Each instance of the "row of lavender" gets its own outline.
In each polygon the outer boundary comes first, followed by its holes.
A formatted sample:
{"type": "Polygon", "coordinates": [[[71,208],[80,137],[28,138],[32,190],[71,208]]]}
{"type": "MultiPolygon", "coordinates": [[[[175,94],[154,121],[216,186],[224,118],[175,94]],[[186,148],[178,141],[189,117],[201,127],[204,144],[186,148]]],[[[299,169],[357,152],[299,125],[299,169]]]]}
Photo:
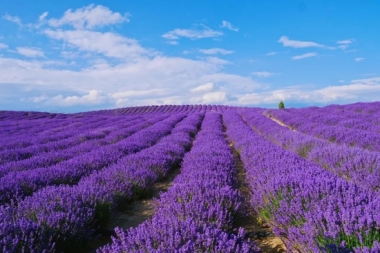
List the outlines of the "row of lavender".
{"type": "Polygon", "coordinates": [[[145,106],[131,107],[115,109],[95,111],[86,112],[82,113],[68,114],[57,113],[35,112],[28,112],[6,111],[0,111],[0,126],[11,126],[15,124],[19,125],[20,121],[35,121],[41,119],[59,120],[72,119],[79,119],[83,117],[102,116],[116,116],[132,114],[136,114],[141,115],[141,114],[162,113],[194,112],[211,111],[216,111],[220,112],[229,106],[215,105],[164,105],[160,106],[156,105],[151,106],[145,106]]]}
{"type": "Polygon", "coordinates": [[[207,113],[203,122],[201,131],[198,135],[190,152],[185,155],[181,170],[181,174],[174,179],[173,186],[165,193],[161,194],[160,200],[157,201],[154,216],[136,228],[132,228],[126,231],[116,228],[117,238],[113,238],[113,243],[99,249],[98,253],[150,252],[253,252],[257,250],[254,244],[244,241],[244,231],[240,229],[237,235],[231,234],[233,216],[238,210],[241,203],[241,198],[238,191],[233,189],[233,185],[236,179],[236,169],[232,152],[225,138],[223,131],[223,126],[220,113],[207,113]]]}
{"type": "Polygon", "coordinates": [[[169,133],[174,124],[185,118],[185,114],[173,114],[169,117],[166,115],[158,115],[152,119],[155,124],[138,124],[126,129],[128,133],[133,134],[113,144],[95,146],[90,142],[87,150],[81,154],[73,154],[72,158],[51,166],[24,170],[24,171],[11,172],[0,178],[0,204],[10,203],[12,202],[17,203],[25,197],[42,188],[50,185],[69,184],[75,184],[79,181],[81,177],[100,169],[112,165],[124,156],[139,151],[152,145],[162,137],[169,133]]]}
{"type": "Polygon", "coordinates": [[[64,127],[57,132],[44,130],[47,127],[39,129],[40,134],[35,134],[31,133],[27,136],[19,136],[13,137],[13,143],[8,143],[3,140],[3,150],[0,151],[0,164],[4,164],[8,162],[14,162],[37,156],[43,155],[47,153],[62,150],[68,147],[72,147],[80,144],[88,140],[95,139],[104,138],[107,136],[107,140],[111,142],[116,139],[121,130],[136,123],[145,121],[144,117],[137,117],[123,118],[122,117],[112,121],[102,120],[94,122],[83,121],[80,126],[76,124],[72,127],[68,126],[64,127]],[[26,145],[27,142],[31,145],[26,145]]]}
{"type": "Polygon", "coordinates": [[[0,121],[0,126],[3,131],[0,134],[9,134],[14,133],[21,134],[25,134],[29,131],[33,133],[39,133],[38,130],[43,131],[54,131],[55,129],[59,130],[59,127],[64,127],[71,124],[80,124],[87,120],[95,122],[97,120],[101,121],[108,118],[108,119],[113,120],[109,116],[102,114],[98,114],[97,117],[94,115],[87,115],[84,117],[76,117],[70,114],[64,115],[63,113],[64,118],[52,118],[44,114],[43,113],[43,117],[35,118],[26,117],[12,118],[5,118],[0,121]]]}
{"type": "MultiPolygon", "coordinates": [[[[286,243],[289,250],[298,250],[302,252],[380,252],[380,234],[378,229],[380,224],[380,217],[378,213],[380,206],[380,199],[378,195],[369,189],[360,188],[355,184],[346,181],[314,164],[303,159],[299,156],[269,142],[257,133],[235,112],[224,112],[228,135],[240,152],[241,158],[247,171],[247,180],[251,189],[251,203],[253,208],[271,223],[276,234],[287,238],[286,243]]],[[[252,118],[259,119],[262,110],[245,110],[240,112],[245,119],[261,132],[269,128],[272,134],[279,136],[283,134],[276,134],[277,129],[272,129],[271,121],[267,119],[268,124],[257,127],[259,123],[252,118]]]]}
{"type": "MultiPolygon", "coordinates": [[[[95,135],[82,143],[64,149],[59,151],[49,152],[32,157],[33,158],[8,163],[4,165],[0,166],[0,181],[2,184],[0,188],[2,192],[6,192],[7,196],[3,196],[2,203],[8,202],[12,199],[16,199],[25,195],[28,195],[34,191],[33,185],[39,182],[41,183],[42,178],[38,175],[48,173],[57,169],[61,171],[65,168],[85,166],[89,167],[90,163],[95,161],[93,157],[104,151],[102,148],[110,148],[108,144],[117,143],[118,140],[123,139],[142,129],[151,125],[154,121],[151,122],[143,121],[125,128],[116,130],[106,136],[102,135],[95,135]],[[13,195],[17,191],[17,196],[13,195]]],[[[48,184],[52,182],[47,182],[45,177],[45,181],[36,188],[44,187],[43,183],[48,184]]],[[[161,116],[155,120],[162,120],[161,116]]],[[[49,178],[55,178],[52,174],[49,178]]],[[[55,181],[55,183],[62,183],[59,181],[55,181]]]]}
{"type": "Polygon", "coordinates": [[[92,115],[100,113],[110,115],[116,115],[120,114],[124,115],[135,114],[158,113],[164,113],[187,112],[196,112],[215,111],[220,112],[229,107],[221,105],[163,105],[161,106],[155,105],[151,106],[142,106],[125,108],[115,109],[108,110],[96,111],[85,113],[87,115],[92,115]]]}
{"type": "MultiPolygon", "coordinates": [[[[211,105],[202,105],[196,106],[187,105],[183,106],[156,106],[134,107],[122,109],[98,111],[68,115],[63,115],[67,118],[58,120],[49,118],[49,114],[44,113],[40,113],[42,116],[32,120],[28,119],[28,113],[14,112],[1,112],[0,116],[8,113],[9,115],[20,114],[25,117],[14,120],[7,120],[6,116],[0,122],[2,131],[0,133],[0,151],[5,151],[2,157],[0,153],[0,164],[13,160],[25,159],[33,155],[28,149],[24,150],[18,150],[21,148],[39,148],[35,146],[40,146],[47,143],[67,138],[72,137],[72,133],[69,129],[77,129],[81,127],[89,125],[95,127],[102,122],[109,122],[120,120],[120,116],[128,117],[132,118],[137,116],[140,117],[143,115],[147,116],[165,113],[170,114],[179,112],[206,111],[221,111],[228,107],[211,105]],[[17,156],[5,154],[11,152],[18,154],[17,156]],[[122,115],[127,113],[131,115],[122,115]],[[2,161],[6,156],[6,160],[2,161]]],[[[39,113],[34,113],[38,115],[39,113]]]]}
{"type": "MultiPolygon", "coordinates": [[[[20,114],[26,117],[11,120],[7,120],[3,118],[0,122],[1,131],[0,132],[0,150],[11,149],[18,147],[26,147],[33,144],[42,144],[58,138],[63,138],[61,131],[69,128],[73,128],[82,126],[86,123],[92,125],[100,121],[109,122],[119,120],[121,115],[125,119],[129,117],[153,116],[155,115],[164,113],[169,114],[180,112],[190,112],[188,106],[153,106],[155,110],[147,110],[151,107],[141,107],[121,109],[98,111],[84,113],[63,115],[67,118],[63,119],[58,119],[58,120],[47,117],[46,113],[40,113],[43,117],[31,120],[23,112],[0,112],[0,116],[5,114],[20,114]],[[124,115],[125,111],[131,111],[132,115],[124,115]],[[138,109],[135,113],[133,109],[138,109]]],[[[193,110],[202,111],[203,106],[190,107],[193,110]]]]}
{"type": "Polygon", "coordinates": [[[310,107],[298,109],[287,109],[288,112],[306,117],[314,121],[322,123],[328,125],[334,125],[361,130],[377,132],[379,133],[380,127],[380,112],[379,110],[380,106],[380,102],[374,102],[370,103],[360,103],[345,105],[332,105],[324,107],[310,107]]]}
{"type": "MultiPolygon", "coordinates": [[[[338,144],[341,144],[353,147],[353,146],[358,147],[372,151],[380,152],[380,125],[376,127],[378,131],[349,128],[339,125],[328,125],[314,121],[306,117],[301,115],[295,111],[294,113],[290,113],[284,110],[268,110],[263,114],[276,119],[284,123],[292,129],[320,138],[325,139],[338,144]]],[[[367,125],[367,129],[375,126],[368,122],[363,122],[361,126],[367,125]]]]}
{"type": "Polygon", "coordinates": [[[379,193],[380,187],[380,154],[377,152],[372,152],[355,147],[350,147],[346,145],[338,145],[312,136],[306,135],[300,132],[295,132],[279,125],[266,117],[262,113],[262,109],[243,110],[244,117],[250,125],[266,138],[281,147],[289,150],[307,159],[316,163],[321,167],[332,172],[345,180],[350,181],[365,189],[370,189],[379,193]]]}
{"type": "Polygon", "coordinates": [[[63,185],[44,188],[18,203],[18,207],[2,207],[0,214],[4,221],[1,225],[0,246],[4,252],[40,252],[44,251],[49,252],[67,250],[89,239],[93,232],[96,225],[107,220],[112,210],[121,202],[137,196],[151,186],[153,182],[164,176],[174,165],[179,163],[182,157],[191,144],[191,138],[197,131],[197,127],[203,118],[202,114],[193,114],[182,120],[186,116],[182,114],[175,114],[169,118],[151,127],[157,129],[155,133],[151,129],[146,131],[142,130],[131,136],[130,143],[145,149],[143,151],[126,156],[118,160],[116,164],[104,168],[88,176],[82,177],[77,185],[71,186],[63,185]],[[168,133],[172,133],[164,138],[161,138],[168,133]]]}
{"type": "MultiPolygon", "coordinates": [[[[39,145],[58,140],[70,137],[75,134],[76,129],[96,129],[102,126],[112,125],[115,122],[122,120],[124,118],[116,117],[100,117],[96,118],[92,117],[73,121],[70,119],[63,121],[58,121],[43,119],[39,120],[39,124],[30,121],[23,123],[20,127],[16,127],[12,129],[13,132],[4,132],[1,140],[1,150],[6,150],[19,148],[23,148],[35,145],[39,145]],[[21,127],[25,128],[24,133],[21,128],[21,127]]],[[[128,121],[130,119],[125,117],[124,120],[128,121]]]]}
{"type": "MultiPolygon", "coordinates": [[[[97,126],[94,132],[90,130],[81,144],[73,146],[73,151],[78,146],[88,147],[78,159],[71,157],[61,164],[62,160],[48,165],[47,173],[54,173],[41,181],[37,176],[46,172],[42,168],[30,167],[27,162],[40,157],[42,153],[35,152],[30,158],[17,161],[8,161],[4,165],[17,164],[5,173],[1,185],[13,180],[20,186],[16,190],[16,195],[4,200],[4,204],[15,200],[18,206],[0,208],[0,219],[5,221],[1,228],[4,232],[0,237],[6,244],[3,251],[10,250],[10,242],[16,242],[16,250],[27,249],[26,243],[37,250],[54,248],[53,241],[58,249],[68,242],[77,243],[86,240],[98,222],[106,219],[112,209],[122,200],[136,196],[168,169],[172,166],[170,161],[178,161],[165,153],[164,148],[174,141],[160,143],[159,139],[168,133],[173,125],[185,118],[187,113],[162,113],[144,114],[146,119],[141,122],[139,114],[124,115],[120,112],[97,126]],[[149,126],[170,116],[171,126],[156,136],[153,141],[140,144],[138,140],[151,132],[155,125],[149,126]],[[132,154],[157,143],[159,148],[149,148],[141,152],[136,156],[132,154]],[[63,183],[75,186],[44,187],[50,185],[58,185],[63,183]],[[109,138],[116,130],[118,138],[109,138]],[[166,157],[164,162],[156,157],[166,157]],[[76,166],[78,162],[78,166],[69,170],[68,166],[76,166]],[[160,156],[153,155],[161,150],[160,156]],[[100,155],[101,159],[90,157],[100,155]],[[38,234],[36,237],[24,235],[38,234]],[[147,167],[155,172],[143,169],[147,167]],[[120,125],[128,128],[119,129],[120,125]],[[34,195],[22,200],[30,194],[34,195]],[[45,204],[46,208],[39,210],[45,204]],[[109,156],[116,153],[115,157],[109,156]]],[[[317,191],[298,195],[297,191],[307,191],[307,185],[299,184],[300,178],[293,178],[297,173],[298,167],[287,169],[272,181],[267,178],[280,168],[280,159],[263,174],[267,177],[264,181],[254,181],[261,175],[255,171],[250,173],[253,192],[253,204],[261,204],[256,209],[276,223],[278,232],[286,235],[291,240],[287,246],[307,251],[348,250],[356,247],[357,252],[365,251],[365,246],[373,247],[372,251],[376,252],[379,238],[377,217],[374,217],[374,209],[378,208],[377,193],[380,175],[378,153],[365,151],[361,149],[335,145],[279,126],[262,115],[262,110],[256,109],[238,110],[252,127],[269,140],[284,148],[288,149],[320,164],[318,167],[295,156],[285,160],[286,167],[298,164],[301,168],[301,178],[312,170],[316,172],[305,181],[317,191]],[[343,180],[333,184],[337,177],[326,171],[322,172],[322,166],[340,177],[354,183],[348,183],[343,180]],[[342,198],[335,205],[331,205],[332,198],[326,198],[330,189],[333,196],[342,198]],[[318,209],[318,205],[329,205],[327,209],[318,209]],[[300,204],[302,211],[290,206],[300,204]],[[283,205],[290,203],[288,207],[279,208],[280,201],[283,205]],[[306,229],[311,229],[311,236],[305,235],[306,229]],[[316,218],[317,212],[328,210],[316,218]],[[308,204],[318,198],[317,204],[308,204]],[[346,203],[354,195],[358,197],[346,203]],[[266,188],[269,181],[272,188],[266,188]],[[341,193],[346,190],[352,193],[341,193]],[[281,188],[276,188],[277,182],[281,188]]],[[[214,238],[223,235],[224,239],[214,241],[208,237],[209,250],[221,251],[252,250],[242,240],[242,233],[236,237],[228,235],[229,226],[220,229],[211,222],[211,226],[205,220],[202,224],[207,224],[205,230],[199,229],[199,225],[184,226],[186,230],[179,230],[176,221],[170,228],[168,234],[161,229],[155,229],[163,219],[160,215],[140,230],[125,233],[119,232],[120,238],[111,246],[102,250],[120,250],[147,238],[141,236],[141,231],[157,231],[158,236],[147,239],[167,242],[164,247],[171,247],[176,251],[190,252],[196,249],[206,249],[201,245],[207,238],[201,233],[214,233],[214,238]],[[190,237],[198,242],[194,244],[186,244],[188,236],[198,232],[199,237],[190,237]],[[171,236],[173,231],[179,232],[177,236],[171,236]]],[[[264,148],[274,148],[258,141],[264,149],[250,147],[244,159],[256,169],[267,166],[270,160],[289,156],[289,152],[275,154],[266,160],[261,158],[269,153],[264,148]],[[251,150],[259,153],[252,156],[251,150]]],[[[178,203],[169,209],[164,203],[170,203],[175,192],[157,206],[164,206],[163,214],[169,210],[171,215],[182,217],[187,214],[191,219],[197,219],[183,210],[198,210],[202,206],[197,206],[191,201],[178,203]]],[[[220,106],[220,111],[224,112],[227,123],[233,108],[220,106]]],[[[182,149],[175,145],[167,153],[182,155],[182,149]]],[[[208,152],[211,147],[194,151],[193,161],[203,152],[208,152]]],[[[65,129],[64,125],[57,124],[52,133],[65,129]]],[[[139,243],[135,251],[152,245],[139,243]]],[[[98,124],[95,120],[79,115],[81,119],[98,124]]],[[[227,127],[240,121],[233,116],[227,127]]],[[[85,128],[80,120],[71,125],[85,128]]],[[[219,133],[219,125],[215,123],[212,127],[219,133]]],[[[230,137],[240,130],[237,128],[229,133],[230,137]]],[[[59,154],[65,150],[69,156],[69,149],[57,149],[59,154]]],[[[51,144],[65,140],[50,140],[51,144]]],[[[220,121],[220,116],[215,116],[214,121],[220,121]]],[[[199,173],[196,165],[192,170],[199,173]]],[[[178,192],[183,187],[178,183],[178,192]]],[[[57,152],[47,150],[46,154],[57,152]]],[[[13,187],[2,189],[6,192],[13,187]]],[[[189,143],[188,139],[180,144],[189,143]]],[[[243,150],[245,144],[239,148],[243,150]]],[[[190,173],[191,177],[198,178],[190,173]]]]}

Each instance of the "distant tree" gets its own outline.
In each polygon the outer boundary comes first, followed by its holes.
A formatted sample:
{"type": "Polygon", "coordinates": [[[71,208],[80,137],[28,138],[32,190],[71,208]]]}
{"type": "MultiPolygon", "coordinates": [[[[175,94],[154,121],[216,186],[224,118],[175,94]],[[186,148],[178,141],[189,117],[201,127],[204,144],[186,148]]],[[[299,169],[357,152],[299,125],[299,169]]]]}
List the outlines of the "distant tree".
{"type": "Polygon", "coordinates": [[[285,108],[284,104],[285,103],[281,100],[279,104],[279,109],[284,109],[285,108]]]}

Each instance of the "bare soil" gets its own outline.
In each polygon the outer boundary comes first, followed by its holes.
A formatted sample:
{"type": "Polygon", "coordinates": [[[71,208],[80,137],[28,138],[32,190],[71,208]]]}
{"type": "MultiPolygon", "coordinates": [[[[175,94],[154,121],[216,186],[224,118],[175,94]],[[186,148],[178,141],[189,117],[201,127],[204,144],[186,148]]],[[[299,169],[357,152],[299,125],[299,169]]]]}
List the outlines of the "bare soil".
{"type": "Polygon", "coordinates": [[[234,222],[234,228],[237,229],[240,227],[244,228],[246,232],[246,238],[254,242],[261,248],[262,252],[275,253],[281,253],[286,252],[286,247],[282,239],[278,237],[273,233],[271,228],[265,221],[261,219],[259,215],[254,211],[249,202],[250,196],[250,190],[246,182],[246,174],[243,163],[240,159],[240,156],[231,143],[230,145],[234,153],[237,169],[237,182],[235,186],[242,194],[244,198],[243,208],[245,209],[245,215],[235,217],[234,222]]]}
{"type": "Polygon", "coordinates": [[[102,227],[99,231],[100,236],[89,243],[84,251],[83,249],[79,252],[95,253],[97,248],[98,248],[112,242],[111,236],[115,236],[114,228],[119,227],[126,230],[132,227],[136,227],[147,219],[152,217],[154,212],[154,207],[153,203],[155,199],[160,197],[160,192],[166,192],[172,184],[174,179],[180,172],[180,167],[178,166],[170,171],[168,175],[164,178],[158,182],[154,184],[150,191],[140,198],[132,202],[127,202],[124,207],[111,215],[111,218],[106,226],[102,227]]]}
{"type": "Polygon", "coordinates": [[[269,116],[264,114],[264,116],[265,116],[278,124],[291,130],[295,132],[297,130],[295,129],[294,129],[291,127],[287,125],[283,122],[271,116],[269,116]]]}

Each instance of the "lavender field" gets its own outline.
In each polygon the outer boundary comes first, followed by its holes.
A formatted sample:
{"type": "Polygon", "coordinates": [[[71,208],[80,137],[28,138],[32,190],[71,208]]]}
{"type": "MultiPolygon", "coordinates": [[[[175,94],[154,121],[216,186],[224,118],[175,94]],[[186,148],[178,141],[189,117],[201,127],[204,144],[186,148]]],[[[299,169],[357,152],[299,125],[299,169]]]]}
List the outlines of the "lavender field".
{"type": "Polygon", "coordinates": [[[135,107],[70,114],[30,112],[0,111],[0,252],[95,252],[99,253],[146,252],[330,252],[380,252],[380,102],[293,109],[270,109],[208,105],[152,106],[135,107]],[[144,218],[129,226],[117,223],[117,214],[140,201],[148,201],[152,211],[144,218]],[[167,185],[166,189],[157,190],[162,181],[167,185]],[[157,193],[154,197],[150,194],[155,188],[157,193]]]}

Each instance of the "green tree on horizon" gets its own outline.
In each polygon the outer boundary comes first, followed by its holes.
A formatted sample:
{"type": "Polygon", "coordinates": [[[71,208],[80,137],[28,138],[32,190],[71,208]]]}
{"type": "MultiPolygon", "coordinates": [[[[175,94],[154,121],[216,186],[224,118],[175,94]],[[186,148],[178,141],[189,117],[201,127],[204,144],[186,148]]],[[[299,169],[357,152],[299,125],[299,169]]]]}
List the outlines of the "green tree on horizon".
{"type": "Polygon", "coordinates": [[[281,100],[279,104],[279,109],[284,109],[285,108],[284,104],[285,103],[281,100]]]}

